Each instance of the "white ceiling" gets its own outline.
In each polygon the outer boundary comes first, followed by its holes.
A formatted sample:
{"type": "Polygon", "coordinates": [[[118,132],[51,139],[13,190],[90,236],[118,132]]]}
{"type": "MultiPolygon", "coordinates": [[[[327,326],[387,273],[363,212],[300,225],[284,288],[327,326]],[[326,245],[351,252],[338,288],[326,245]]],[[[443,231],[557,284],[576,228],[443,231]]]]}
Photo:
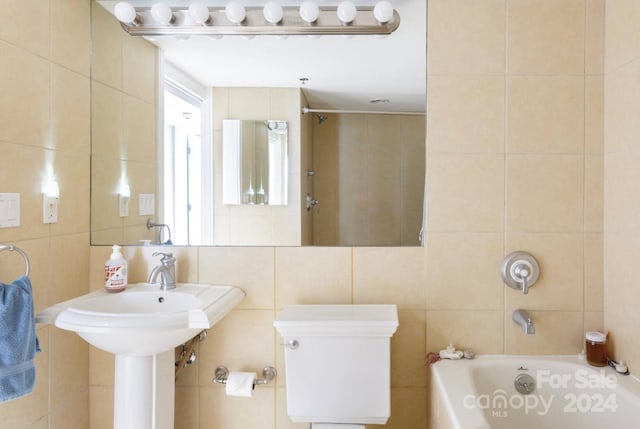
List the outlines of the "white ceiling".
{"type": "MultiPolygon", "coordinates": [[[[402,19],[399,28],[389,36],[358,36],[348,39],[341,36],[325,36],[315,39],[304,36],[292,36],[284,40],[269,36],[260,36],[250,39],[239,36],[227,36],[219,40],[203,37],[193,37],[185,41],[170,37],[159,37],[152,41],[163,50],[165,59],[184,71],[205,86],[301,87],[305,93],[310,107],[321,109],[411,111],[424,112],[426,91],[426,0],[390,0],[402,19]],[[389,103],[371,105],[370,99],[388,99],[389,103]],[[303,85],[299,81],[303,77],[310,79],[303,85]]],[[[240,2],[248,7],[265,4],[266,0],[245,0],[240,2]]],[[[352,0],[356,6],[373,6],[377,0],[352,0]]],[[[149,6],[158,0],[130,1],[135,6],[149,6]]],[[[169,6],[187,6],[192,1],[168,1],[169,6]]],[[[317,0],[319,6],[335,6],[341,2],[317,0]]],[[[228,1],[204,1],[211,7],[225,5],[228,1]]],[[[282,6],[295,5],[301,2],[284,0],[282,6]]],[[[116,2],[103,1],[107,8],[116,2]]]]}

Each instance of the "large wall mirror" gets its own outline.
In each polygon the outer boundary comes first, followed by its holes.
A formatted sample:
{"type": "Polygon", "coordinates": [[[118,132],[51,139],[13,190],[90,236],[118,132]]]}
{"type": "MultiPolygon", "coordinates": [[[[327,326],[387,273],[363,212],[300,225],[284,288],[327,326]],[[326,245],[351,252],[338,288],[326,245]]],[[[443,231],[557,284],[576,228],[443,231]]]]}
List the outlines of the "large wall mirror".
{"type": "MultiPolygon", "coordinates": [[[[423,220],[425,165],[426,53],[426,2],[422,0],[392,0],[401,20],[398,30],[387,36],[301,36],[277,37],[272,35],[177,38],[173,36],[141,37],[127,34],[112,14],[117,1],[93,0],[92,5],[92,66],[91,241],[93,245],[122,244],[226,245],[419,246],[423,220]],[[263,138],[234,146],[237,153],[224,144],[224,137],[234,132],[263,138]]],[[[151,7],[155,0],[130,0],[134,7],[151,7]]],[[[190,5],[188,0],[164,1],[175,9],[190,5]]],[[[339,0],[316,0],[318,6],[338,6],[339,0]]],[[[267,1],[243,0],[245,7],[260,7],[267,1]]],[[[372,6],[376,0],[352,0],[357,7],[372,6]]],[[[228,1],[207,0],[207,6],[223,8],[228,1]]],[[[281,4],[296,5],[298,0],[281,4]]]]}

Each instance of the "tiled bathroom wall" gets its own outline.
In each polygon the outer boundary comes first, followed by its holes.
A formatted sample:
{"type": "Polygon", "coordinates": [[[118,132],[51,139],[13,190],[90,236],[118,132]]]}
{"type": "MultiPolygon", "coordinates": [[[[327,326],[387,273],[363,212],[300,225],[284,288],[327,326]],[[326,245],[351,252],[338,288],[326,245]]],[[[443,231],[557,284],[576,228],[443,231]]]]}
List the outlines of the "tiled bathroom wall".
{"type": "Polygon", "coordinates": [[[427,338],[429,350],[450,340],[497,353],[576,353],[581,349],[582,330],[602,326],[602,126],[599,118],[603,101],[602,53],[603,1],[501,0],[466,1],[430,0],[429,5],[428,95],[427,126],[428,263],[427,338]],[[502,256],[518,249],[532,252],[541,264],[541,278],[526,296],[501,284],[498,270],[502,256]],[[536,336],[525,336],[510,318],[515,308],[530,310],[536,323],[536,336]]]}
{"type": "MultiPolygon", "coordinates": [[[[67,0],[33,1],[8,0],[1,2],[6,21],[0,28],[0,192],[21,193],[21,223],[20,227],[0,229],[0,242],[15,244],[27,253],[31,263],[31,272],[36,312],[51,304],[85,293],[88,289],[89,257],[90,77],[90,9],[88,0],[67,0]],[[58,223],[44,225],[42,219],[42,187],[47,177],[56,178],[60,189],[58,223]]],[[[0,404],[0,426],[8,428],[59,429],[86,429],[89,424],[88,369],[88,345],[75,334],[46,326],[37,326],[37,332],[42,350],[35,358],[36,382],[33,394],[0,404]]],[[[3,251],[0,255],[0,281],[7,282],[24,273],[24,264],[19,254],[3,251]]]]}
{"type": "Polygon", "coordinates": [[[638,26],[640,11],[636,1],[606,1],[605,80],[606,84],[604,116],[605,130],[604,156],[605,160],[604,192],[605,228],[604,250],[605,286],[605,325],[612,343],[609,349],[614,359],[627,361],[631,371],[637,374],[640,369],[640,341],[638,337],[640,318],[638,310],[639,297],[634,268],[637,264],[637,258],[640,253],[640,224],[638,214],[640,207],[640,195],[638,191],[640,182],[640,142],[638,138],[638,125],[640,84],[638,77],[640,70],[640,30],[638,26]]]}
{"type": "Polygon", "coordinates": [[[119,22],[104,8],[95,3],[92,9],[92,76],[91,97],[92,119],[91,136],[92,140],[91,169],[93,196],[91,202],[92,224],[92,240],[96,243],[138,244],[140,238],[154,239],[153,232],[146,229],[147,215],[138,215],[138,194],[156,194],[155,210],[158,214],[157,175],[157,109],[158,49],[143,38],[133,37],[121,30],[119,22]],[[120,218],[118,196],[122,182],[128,184],[131,193],[128,216],[120,218]]]}

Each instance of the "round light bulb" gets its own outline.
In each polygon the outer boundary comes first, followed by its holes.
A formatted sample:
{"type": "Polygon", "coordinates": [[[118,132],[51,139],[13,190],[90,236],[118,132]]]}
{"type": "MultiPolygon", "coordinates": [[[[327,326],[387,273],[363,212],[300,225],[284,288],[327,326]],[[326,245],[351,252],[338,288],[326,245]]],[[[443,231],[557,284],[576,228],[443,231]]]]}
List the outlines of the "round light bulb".
{"type": "Polygon", "coordinates": [[[355,6],[352,2],[348,1],[343,1],[345,2],[340,3],[337,9],[337,16],[344,24],[348,24],[352,22],[356,17],[357,11],[355,6]]]}
{"type": "Polygon", "coordinates": [[[282,6],[275,2],[270,2],[266,3],[263,9],[263,15],[266,21],[274,25],[279,23],[282,19],[284,14],[282,6]]]}
{"type": "Polygon", "coordinates": [[[133,6],[127,2],[123,1],[116,4],[114,12],[117,19],[122,22],[126,24],[130,24],[134,22],[137,18],[137,14],[133,6]]]}
{"type": "Polygon", "coordinates": [[[246,16],[246,12],[244,6],[243,6],[237,2],[233,1],[226,6],[225,11],[226,16],[229,21],[235,24],[239,24],[243,22],[246,16]]]}
{"type": "Polygon", "coordinates": [[[313,23],[318,19],[320,11],[318,6],[312,1],[304,1],[301,5],[299,11],[301,17],[305,22],[309,23],[313,23]]]}
{"type": "Polygon", "coordinates": [[[152,6],[151,11],[151,15],[154,20],[159,23],[163,25],[169,25],[174,19],[173,13],[169,7],[165,4],[161,3],[157,3],[152,6]]]}
{"type": "Polygon", "coordinates": [[[199,25],[203,25],[210,20],[210,13],[208,7],[204,3],[200,2],[193,2],[189,7],[188,11],[191,18],[195,24],[199,25]]]}
{"type": "Polygon", "coordinates": [[[374,7],[374,11],[373,12],[375,17],[378,22],[382,23],[386,23],[390,21],[393,17],[394,11],[393,7],[390,2],[385,0],[386,1],[381,1],[377,3],[374,7]]]}

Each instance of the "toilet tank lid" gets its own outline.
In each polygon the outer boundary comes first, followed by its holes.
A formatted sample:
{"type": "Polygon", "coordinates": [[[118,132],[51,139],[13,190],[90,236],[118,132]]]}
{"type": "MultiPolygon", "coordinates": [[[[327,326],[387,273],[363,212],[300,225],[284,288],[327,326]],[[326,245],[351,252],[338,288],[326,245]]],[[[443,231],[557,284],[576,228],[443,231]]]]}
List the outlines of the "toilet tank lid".
{"type": "Polygon", "coordinates": [[[380,305],[296,305],[287,307],[277,315],[274,325],[281,335],[286,336],[356,336],[379,337],[391,337],[398,327],[397,306],[392,304],[382,304],[380,305]]]}

